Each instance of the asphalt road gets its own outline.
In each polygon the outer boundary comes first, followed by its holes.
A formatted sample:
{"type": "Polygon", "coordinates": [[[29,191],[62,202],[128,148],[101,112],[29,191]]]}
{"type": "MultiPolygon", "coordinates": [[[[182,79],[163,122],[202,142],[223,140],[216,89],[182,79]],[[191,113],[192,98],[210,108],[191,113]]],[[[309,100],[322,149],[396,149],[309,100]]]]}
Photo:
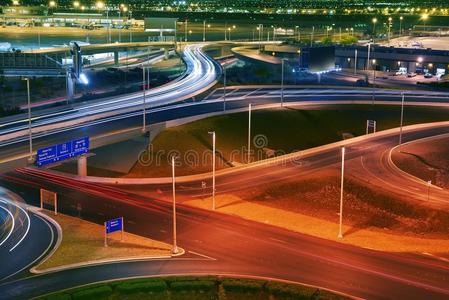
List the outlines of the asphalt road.
{"type": "Polygon", "coordinates": [[[43,258],[55,245],[58,237],[57,230],[54,225],[41,216],[29,210],[23,203],[17,202],[16,195],[12,195],[10,191],[0,187],[0,210],[6,212],[7,216],[7,225],[5,229],[5,234],[0,241],[0,255],[1,259],[0,278],[0,283],[16,278],[27,273],[29,268],[43,258]]]}
{"type": "MultiPolygon", "coordinates": [[[[112,136],[125,130],[136,129],[140,132],[139,128],[142,124],[142,111],[137,111],[117,115],[79,124],[58,125],[56,122],[57,127],[33,134],[33,141],[34,149],[40,148],[88,135],[92,138],[100,136],[112,136]]],[[[284,96],[285,103],[301,101],[305,103],[313,101],[323,103],[331,101],[335,102],[362,101],[373,103],[379,103],[379,101],[401,101],[401,91],[379,90],[363,89],[348,89],[296,88],[285,89],[284,96]]],[[[223,89],[217,89],[207,97],[205,101],[172,105],[149,109],[146,114],[147,124],[153,124],[181,118],[215,112],[223,112],[223,89]]],[[[226,99],[226,109],[230,110],[248,107],[248,103],[252,103],[254,108],[258,106],[280,102],[280,92],[279,87],[242,86],[228,89],[226,99]]],[[[0,141],[0,163],[5,171],[12,168],[26,165],[26,160],[28,149],[27,134],[16,139],[0,141]]],[[[421,91],[423,92],[406,92],[406,105],[418,102],[449,103],[449,94],[445,93],[421,91]]]]}
{"type": "MultiPolygon", "coordinates": [[[[70,270],[18,280],[0,285],[3,298],[27,297],[86,283],[123,277],[189,273],[210,274],[230,274],[251,275],[290,280],[315,285],[369,299],[447,299],[449,295],[449,264],[444,261],[417,254],[386,253],[368,250],[292,232],[265,224],[248,221],[235,217],[184,206],[181,201],[196,196],[201,186],[199,181],[178,183],[178,244],[187,250],[187,256],[168,260],[111,264],[70,270]]],[[[138,187],[108,186],[92,183],[85,183],[43,172],[29,169],[21,169],[16,172],[2,176],[1,184],[20,190],[28,195],[27,199],[32,199],[37,194],[37,187],[42,186],[58,192],[62,210],[100,223],[111,217],[124,216],[129,231],[167,242],[171,242],[171,212],[170,197],[170,184],[138,187]],[[81,203],[82,211],[76,211],[77,203],[81,203]]],[[[321,168],[338,164],[340,151],[338,147],[305,158],[307,165],[292,162],[281,165],[269,165],[245,169],[237,173],[217,177],[217,191],[221,193],[296,177],[321,168]]],[[[358,165],[351,166],[365,156],[374,160],[367,173],[350,176],[364,176],[369,181],[371,172],[383,177],[375,169],[383,166],[382,160],[376,163],[384,151],[397,143],[397,135],[375,138],[347,146],[348,174],[359,169],[358,165]]],[[[449,132],[449,128],[441,127],[404,133],[404,141],[449,132]]],[[[414,184],[401,177],[381,178],[390,181],[384,188],[388,191],[398,185],[410,194],[414,184]]],[[[425,191],[412,191],[418,202],[425,191]]],[[[435,197],[434,202],[445,201],[435,197]]]]}

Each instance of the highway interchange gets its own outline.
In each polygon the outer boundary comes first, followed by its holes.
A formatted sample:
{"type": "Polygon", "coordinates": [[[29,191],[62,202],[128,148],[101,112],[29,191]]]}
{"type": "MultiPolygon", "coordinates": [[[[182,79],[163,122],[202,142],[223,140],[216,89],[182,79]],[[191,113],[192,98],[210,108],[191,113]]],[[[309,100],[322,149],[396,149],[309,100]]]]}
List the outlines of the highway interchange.
{"type": "MultiPolygon", "coordinates": [[[[15,276],[4,278],[15,272],[4,273],[0,282],[0,299],[28,298],[53,291],[93,282],[128,277],[173,274],[234,274],[279,279],[315,285],[362,298],[444,299],[449,297],[449,267],[447,262],[417,254],[394,254],[368,250],[292,232],[284,229],[190,207],[180,204],[178,212],[179,244],[187,251],[186,255],[178,258],[141,262],[116,263],[68,270],[23,278],[15,276]]],[[[3,174],[0,178],[2,185],[13,190],[20,190],[20,196],[27,200],[28,204],[37,205],[38,188],[43,187],[56,191],[61,195],[61,210],[71,212],[77,203],[82,203],[83,217],[100,222],[119,213],[125,217],[129,231],[170,243],[171,214],[169,181],[165,179],[149,184],[112,185],[86,181],[31,168],[19,168],[3,174]],[[100,215],[99,210],[108,213],[100,215]]],[[[400,173],[392,167],[388,159],[390,149],[397,144],[398,130],[352,140],[348,140],[314,151],[301,153],[300,158],[308,164],[298,164],[293,156],[287,161],[276,161],[224,172],[217,177],[217,193],[223,193],[296,177],[324,168],[338,165],[340,148],[344,143],[348,150],[348,171],[390,192],[411,196],[411,201],[425,201],[427,195],[425,185],[400,173]]],[[[33,120],[36,148],[89,133],[91,138],[140,128],[142,120],[142,94],[81,104],[65,111],[44,111],[33,120]]],[[[180,80],[157,91],[148,91],[148,119],[151,124],[184,117],[223,111],[223,90],[217,90],[200,102],[173,103],[190,98],[213,84],[219,72],[213,62],[201,53],[200,47],[192,47],[192,53],[198,58],[199,64],[193,64],[190,74],[180,80]],[[178,99],[179,89],[179,84],[184,92],[178,99]]],[[[297,105],[357,102],[371,104],[374,98],[375,103],[400,103],[401,91],[380,90],[289,87],[284,93],[284,102],[297,105]]],[[[21,118],[2,123],[0,140],[1,158],[5,171],[22,165],[27,156],[26,125],[21,118]]],[[[256,105],[278,104],[280,100],[279,87],[232,87],[226,90],[226,110],[245,109],[250,102],[256,105]]],[[[449,133],[449,124],[442,123],[404,130],[404,141],[449,133]]],[[[444,93],[415,91],[407,94],[407,103],[439,105],[445,106],[449,95],[444,93]]],[[[203,178],[199,177],[191,180],[185,179],[179,189],[179,202],[199,195],[203,178]]],[[[432,202],[441,207],[447,207],[447,191],[439,190],[432,194],[432,202]]],[[[54,228],[44,229],[44,222],[30,228],[48,232],[42,239],[42,247],[55,242],[51,238],[54,228]]],[[[17,218],[24,220],[27,215],[19,212],[17,218]]],[[[27,214],[38,223],[37,215],[27,214]]],[[[39,250],[35,255],[43,255],[46,251],[39,250]]],[[[20,209],[8,206],[10,212],[20,209]]],[[[2,245],[0,249],[6,253],[8,249],[2,245]]],[[[28,221],[20,221],[27,228],[28,221]]]]}

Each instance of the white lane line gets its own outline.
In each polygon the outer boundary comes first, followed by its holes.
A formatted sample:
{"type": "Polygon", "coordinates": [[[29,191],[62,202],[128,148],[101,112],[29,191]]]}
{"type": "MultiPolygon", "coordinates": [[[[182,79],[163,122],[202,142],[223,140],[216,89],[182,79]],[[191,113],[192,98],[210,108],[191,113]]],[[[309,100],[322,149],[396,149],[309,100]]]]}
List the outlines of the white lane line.
{"type": "Polygon", "coordinates": [[[54,233],[53,229],[49,223],[43,218],[38,215],[35,214],[35,216],[42,220],[49,228],[51,233],[51,239],[49,244],[45,250],[34,260],[30,263],[26,265],[26,266],[15,272],[1,279],[3,281],[19,273],[33,265],[45,255],[48,251],[53,243],[54,239],[54,233]]]}
{"type": "MultiPolygon", "coordinates": [[[[12,225],[11,229],[8,234],[4,240],[0,242],[0,246],[1,246],[8,240],[14,229],[15,225],[15,220],[13,214],[7,209],[1,206],[0,207],[0,208],[4,209],[10,216],[12,221],[12,225]]],[[[3,201],[0,200],[2,203],[3,201]]]]}
{"type": "Polygon", "coordinates": [[[20,245],[20,243],[24,240],[28,233],[30,229],[31,221],[29,216],[27,212],[20,206],[11,202],[11,204],[19,208],[26,216],[28,221],[27,228],[24,235],[22,237],[9,251],[10,252],[12,252],[16,247],[20,245]]]}
{"type": "Polygon", "coordinates": [[[211,257],[206,255],[202,254],[192,251],[188,251],[189,253],[202,257],[207,259],[216,261],[217,259],[211,257]]]}

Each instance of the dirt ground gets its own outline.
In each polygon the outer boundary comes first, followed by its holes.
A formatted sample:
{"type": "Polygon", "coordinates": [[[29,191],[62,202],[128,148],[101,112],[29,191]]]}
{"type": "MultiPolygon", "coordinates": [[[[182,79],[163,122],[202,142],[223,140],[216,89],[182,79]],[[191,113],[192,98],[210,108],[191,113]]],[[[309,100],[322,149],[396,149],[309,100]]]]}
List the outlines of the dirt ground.
{"type": "MultiPolygon", "coordinates": [[[[354,178],[349,177],[345,182],[344,205],[343,213],[344,235],[343,242],[358,246],[386,251],[424,252],[435,253],[447,253],[449,248],[449,212],[422,207],[413,206],[405,201],[384,192],[378,192],[364,186],[354,178]]],[[[221,195],[216,199],[218,211],[312,235],[337,241],[339,214],[340,180],[338,169],[329,169],[281,183],[274,183],[266,187],[252,188],[236,193],[221,195]]],[[[195,206],[210,209],[211,198],[189,200],[185,203],[195,206]]]]}
{"type": "Polygon", "coordinates": [[[433,184],[443,188],[449,188],[449,137],[444,137],[444,138],[409,144],[402,146],[400,151],[395,151],[392,156],[393,161],[400,169],[421,179],[427,181],[431,180],[433,184]]]}

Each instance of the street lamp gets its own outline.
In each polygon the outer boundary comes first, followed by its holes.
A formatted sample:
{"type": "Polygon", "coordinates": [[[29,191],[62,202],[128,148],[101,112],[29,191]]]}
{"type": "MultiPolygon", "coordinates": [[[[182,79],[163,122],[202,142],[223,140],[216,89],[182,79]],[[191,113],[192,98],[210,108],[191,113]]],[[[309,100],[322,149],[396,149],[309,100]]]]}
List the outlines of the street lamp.
{"type": "Polygon", "coordinates": [[[372,19],[373,27],[373,42],[374,42],[376,31],[376,24],[378,20],[376,19],[378,18],[374,18],[372,19]]]}
{"type": "Polygon", "coordinates": [[[212,135],[213,147],[213,163],[212,161],[213,166],[212,177],[213,175],[212,182],[212,196],[213,204],[212,206],[214,211],[216,207],[215,202],[215,177],[216,159],[216,135],[215,131],[211,131],[213,132],[207,132],[212,135]]]}
{"type": "Polygon", "coordinates": [[[421,16],[421,20],[423,20],[424,30],[425,32],[426,30],[426,21],[428,20],[429,16],[429,15],[425,13],[426,14],[422,14],[421,16]]]}
{"type": "Polygon", "coordinates": [[[342,147],[341,150],[341,185],[340,200],[340,204],[339,223],[339,231],[338,238],[343,238],[342,226],[343,212],[343,205],[344,185],[344,172],[345,152],[345,147],[342,147]]]}
{"type": "Polygon", "coordinates": [[[281,66],[281,107],[283,107],[284,97],[284,68],[285,58],[282,58],[281,61],[282,61],[281,66]]]}
{"type": "Polygon", "coordinates": [[[13,0],[12,3],[15,7],[16,6],[20,5],[20,2],[17,0],[13,0]]]}
{"type": "Polygon", "coordinates": [[[30,164],[33,160],[32,140],[32,136],[31,117],[31,112],[30,93],[30,79],[27,77],[26,77],[22,79],[25,80],[27,85],[27,99],[28,119],[28,123],[29,143],[29,156],[28,160],[30,164]]]}
{"type": "Polygon", "coordinates": [[[403,124],[403,120],[404,104],[405,96],[403,92],[401,94],[401,107],[400,124],[400,128],[399,143],[399,147],[401,146],[402,142],[402,138],[403,124]]]}
{"type": "Polygon", "coordinates": [[[49,2],[49,6],[51,7],[55,7],[56,6],[56,2],[53,0],[52,0],[49,2]]]}
{"type": "Polygon", "coordinates": [[[142,64],[142,74],[143,84],[142,88],[143,92],[143,118],[142,133],[145,133],[146,127],[146,83],[145,72],[145,68],[142,64]]]}
{"type": "Polygon", "coordinates": [[[102,10],[105,6],[104,2],[101,1],[97,1],[96,4],[97,9],[102,10]]]}
{"type": "Polygon", "coordinates": [[[402,24],[403,18],[401,15],[399,19],[400,19],[400,36],[402,36],[402,24]]]}
{"type": "Polygon", "coordinates": [[[173,200],[173,246],[172,253],[177,255],[178,251],[177,244],[177,240],[176,213],[176,200],[175,181],[175,156],[172,156],[171,162],[172,166],[172,190],[173,196],[172,194],[173,200]]]}
{"type": "Polygon", "coordinates": [[[80,2],[78,1],[74,1],[73,3],[73,7],[76,8],[78,8],[80,6],[80,2]]]}
{"type": "Polygon", "coordinates": [[[390,46],[391,34],[392,19],[390,16],[388,19],[388,43],[390,46]]]}
{"type": "Polygon", "coordinates": [[[248,155],[248,159],[247,163],[250,163],[251,157],[251,124],[251,120],[252,104],[250,103],[248,107],[248,155]]]}

